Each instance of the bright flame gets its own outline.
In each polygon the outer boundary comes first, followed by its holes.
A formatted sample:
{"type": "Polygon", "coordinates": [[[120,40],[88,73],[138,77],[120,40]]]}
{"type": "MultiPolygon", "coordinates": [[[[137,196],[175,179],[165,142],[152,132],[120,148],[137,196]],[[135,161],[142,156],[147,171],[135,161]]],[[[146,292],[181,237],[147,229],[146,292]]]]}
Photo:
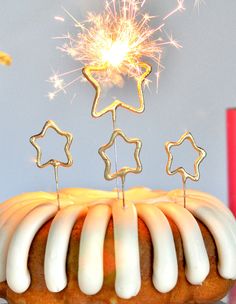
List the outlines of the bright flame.
{"type": "MultiPolygon", "coordinates": [[[[175,13],[184,10],[184,0],[177,0],[177,6],[163,18],[157,27],[152,27],[149,22],[156,17],[142,12],[145,0],[113,0],[106,1],[104,13],[100,14],[96,14],[88,13],[88,19],[82,24],[72,16],[69,12],[65,10],[75,23],[75,27],[81,31],[74,37],[70,33],[63,37],[57,37],[57,39],[64,39],[65,43],[59,49],[64,52],[82,65],[82,67],[60,75],[54,75],[49,81],[53,84],[55,91],[48,96],[52,98],[58,93],[65,90],[70,84],[75,82],[75,79],[66,84],[62,79],[63,76],[75,73],[81,70],[84,65],[95,66],[102,66],[106,65],[107,68],[105,73],[101,73],[97,77],[103,84],[112,85],[118,85],[122,83],[125,76],[132,77],[138,76],[141,72],[137,65],[142,61],[146,59],[153,62],[157,67],[157,80],[159,79],[160,73],[163,68],[161,64],[161,58],[164,45],[170,45],[179,48],[178,42],[174,40],[172,36],[168,37],[164,41],[163,37],[164,29],[166,20],[175,13]],[[118,84],[116,79],[120,79],[118,84]]],[[[81,80],[81,75],[76,80],[81,80]]]]}
{"type": "Polygon", "coordinates": [[[105,49],[101,49],[102,61],[106,64],[116,67],[120,66],[126,59],[129,53],[129,46],[127,41],[118,41],[112,42],[111,40],[111,44],[109,48],[105,49]]]}

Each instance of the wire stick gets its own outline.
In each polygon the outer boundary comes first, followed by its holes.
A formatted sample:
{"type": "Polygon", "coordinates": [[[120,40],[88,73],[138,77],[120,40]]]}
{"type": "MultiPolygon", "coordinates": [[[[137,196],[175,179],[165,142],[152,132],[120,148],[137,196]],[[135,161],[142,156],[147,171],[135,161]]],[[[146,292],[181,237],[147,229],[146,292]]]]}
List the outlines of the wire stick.
{"type": "MultiPolygon", "coordinates": [[[[117,145],[116,138],[114,144],[115,161],[115,170],[117,174],[118,171],[118,158],[117,145]]],[[[118,177],[116,177],[116,185],[117,193],[117,197],[118,201],[120,199],[120,195],[118,181],[118,177]]],[[[116,119],[113,115],[112,117],[113,127],[113,131],[115,131],[116,127],[116,119]]]]}
{"type": "Polygon", "coordinates": [[[184,208],[186,208],[186,180],[183,179],[183,192],[184,204],[184,208]]]}
{"type": "Polygon", "coordinates": [[[122,194],[123,208],[127,207],[126,206],[125,199],[125,179],[123,176],[122,181],[122,194]]]}
{"type": "Polygon", "coordinates": [[[60,209],[60,200],[59,189],[59,185],[58,170],[58,166],[54,166],[54,173],[56,185],[57,201],[58,205],[58,209],[60,209]]]}

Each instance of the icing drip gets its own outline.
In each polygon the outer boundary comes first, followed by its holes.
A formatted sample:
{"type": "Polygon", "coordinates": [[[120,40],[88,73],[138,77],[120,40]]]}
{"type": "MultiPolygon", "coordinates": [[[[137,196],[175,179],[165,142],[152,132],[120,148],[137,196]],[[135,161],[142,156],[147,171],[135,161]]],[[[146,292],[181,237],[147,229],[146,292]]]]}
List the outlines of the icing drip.
{"type": "Polygon", "coordinates": [[[31,281],[30,274],[27,267],[28,255],[31,244],[38,230],[51,218],[56,214],[57,210],[57,206],[53,204],[47,204],[37,207],[27,214],[16,230],[10,243],[8,255],[7,259],[6,274],[8,286],[16,293],[22,293],[26,291],[30,285],[31,281]]]}
{"type": "Polygon", "coordinates": [[[39,205],[43,205],[43,203],[37,202],[39,203],[29,204],[25,206],[24,206],[10,215],[2,226],[1,228],[0,241],[0,282],[4,282],[6,279],[6,264],[9,245],[12,237],[17,227],[26,215],[32,210],[39,205]]]}
{"type": "Polygon", "coordinates": [[[79,205],[72,205],[60,210],[55,217],[52,222],[48,236],[45,256],[44,267],[45,279],[47,287],[51,292],[58,292],[63,290],[67,286],[66,263],[67,254],[70,238],[71,232],[75,223],[79,216],[83,216],[87,212],[87,208],[79,205]]]}
{"type": "Polygon", "coordinates": [[[160,203],[156,205],[156,206],[163,211],[166,215],[172,219],[177,226],[180,232],[182,240],[186,263],[186,267],[185,271],[187,280],[194,285],[201,285],[209,273],[210,269],[209,261],[207,253],[201,232],[197,222],[193,216],[186,209],[181,206],[171,203],[160,203]]]}
{"type": "MultiPolygon", "coordinates": [[[[201,206],[207,206],[214,212],[215,212],[221,216],[223,221],[225,222],[225,226],[228,226],[232,233],[232,237],[236,237],[235,233],[236,231],[236,222],[234,216],[229,209],[224,206],[223,204],[219,204],[219,200],[214,206],[214,202],[213,204],[212,201],[208,201],[202,197],[198,196],[197,198],[192,196],[190,198],[189,196],[189,200],[190,204],[191,202],[200,207],[201,206]]],[[[188,208],[190,212],[194,213],[190,210],[192,209],[188,208]]],[[[195,217],[195,212],[194,215],[195,217]]]]}
{"type": "Polygon", "coordinates": [[[196,202],[189,199],[188,202],[188,208],[192,213],[197,218],[203,222],[207,227],[210,231],[214,238],[217,248],[219,260],[218,270],[221,276],[227,279],[236,279],[236,265],[235,261],[236,245],[236,231],[235,222],[233,223],[218,210],[209,205],[206,206],[203,202],[196,202]]]}
{"type": "Polygon", "coordinates": [[[29,205],[33,204],[31,205],[37,204],[35,203],[41,204],[45,202],[48,202],[48,200],[38,199],[34,199],[36,200],[27,200],[14,205],[9,206],[8,208],[4,208],[4,211],[1,210],[0,219],[0,230],[5,223],[13,214],[18,212],[19,211],[25,206],[29,205]]]}
{"type": "MultiPolygon", "coordinates": [[[[192,199],[195,201],[202,201],[207,204],[209,204],[215,208],[216,208],[222,212],[226,215],[228,215],[234,223],[235,225],[235,219],[233,214],[232,213],[220,200],[213,196],[207,193],[202,192],[195,190],[190,190],[187,190],[187,199],[192,199]]],[[[177,189],[179,190],[174,190],[170,192],[169,191],[168,197],[172,198],[172,202],[175,202],[180,204],[183,205],[183,199],[182,190],[177,189]]]]}
{"type": "Polygon", "coordinates": [[[173,236],[171,228],[167,219],[163,212],[154,206],[142,204],[137,206],[137,208],[139,217],[144,221],[148,228],[150,232],[154,250],[153,273],[153,283],[155,287],[159,292],[164,293],[171,291],[175,286],[177,282],[178,278],[178,265],[177,261],[175,245],[173,236]]]}
{"type": "Polygon", "coordinates": [[[140,265],[139,248],[138,237],[137,212],[134,204],[126,201],[126,208],[123,208],[121,201],[114,200],[112,207],[112,211],[114,226],[115,257],[116,267],[116,275],[115,286],[116,294],[120,297],[124,299],[128,299],[132,297],[137,295],[140,289],[141,285],[140,265]]]}
{"type": "Polygon", "coordinates": [[[79,267],[78,278],[79,286],[82,292],[88,295],[93,295],[99,292],[102,287],[103,283],[103,254],[104,242],[107,228],[111,215],[111,208],[106,205],[97,205],[89,209],[87,216],[83,225],[80,242],[79,261],[79,267]]]}

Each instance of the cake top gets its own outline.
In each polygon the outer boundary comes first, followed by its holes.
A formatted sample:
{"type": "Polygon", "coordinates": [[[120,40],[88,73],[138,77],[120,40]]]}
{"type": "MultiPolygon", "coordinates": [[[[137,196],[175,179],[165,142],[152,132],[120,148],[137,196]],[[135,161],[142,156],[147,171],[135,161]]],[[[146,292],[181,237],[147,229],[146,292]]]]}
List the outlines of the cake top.
{"type": "Polygon", "coordinates": [[[114,225],[114,237],[116,272],[115,290],[118,296],[125,299],[133,297],[139,292],[141,285],[139,242],[138,235],[138,217],[143,220],[150,232],[154,251],[153,272],[153,284],[158,291],[164,293],[174,289],[178,279],[178,266],[173,235],[168,218],[175,223],[181,235],[186,264],[185,272],[187,280],[194,285],[201,285],[210,272],[210,264],[202,234],[196,219],[204,223],[211,233],[215,241],[219,260],[218,269],[220,276],[226,279],[236,279],[236,265],[235,261],[236,243],[236,223],[234,217],[225,205],[214,197],[208,194],[194,190],[187,190],[187,207],[183,208],[183,198],[181,189],[168,192],[158,190],[154,191],[147,188],[134,188],[126,191],[126,208],[122,208],[122,202],[116,200],[116,192],[112,192],[84,189],[65,189],[60,192],[61,202],[61,208],[58,212],[56,194],[42,192],[22,194],[7,201],[0,205],[0,282],[7,280],[8,285],[13,291],[21,293],[27,290],[31,284],[30,274],[27,267],[28,256],[31,244],[38,231],[48,220],[53,219],[48,236],[45,257],[45,279],[48,289],[53,292],[59,292],[67,286],[66,263],[67,253],[71,232],[76,221],[80,217],[85,215],[80,241],[78,283],[82,292],[89,295],[96,294],[103,286],[103,248],[107,227],[112,217],[114,225]],[[168,279],[164,274],[168,272],[168,279]]]}

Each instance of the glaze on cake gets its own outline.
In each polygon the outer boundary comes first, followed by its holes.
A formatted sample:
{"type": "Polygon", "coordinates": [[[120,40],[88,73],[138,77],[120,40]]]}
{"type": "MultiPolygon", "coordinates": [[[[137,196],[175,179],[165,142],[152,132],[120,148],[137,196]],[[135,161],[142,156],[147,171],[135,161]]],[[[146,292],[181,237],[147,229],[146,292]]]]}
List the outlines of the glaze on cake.
{"type": "Polygon", "coordinates": [[[104,243],[109,223],[112,218],[114,233],[115,270],[115,295],[121,299],[137,298],[142,284],[141,273],[138,223],[141,218],[149,232],[153,248],[153,270],[152,279],[153,285],[157,292],[163,294],[170,293],[177,285],[179,274],[175,241],[170,220],[176,226],[181,236],[185,263],[185,273],[186,279],[191,285],[198,286],[202,285],[211,271],[209,257],[200,227],[199,220],[209,230],[214,240],[217,251],[218,269],[219,276],[225,280],[236,280],[236,223],[233,215],[219,200],[208,194],[193,190],[187,190],[187,208],[183,208],[183,199],[181,189],[169,192],[159,191],[154,191],[144,188],[135,188],[126,192],[126,208],[122,209],[122,203],[116,200],[116,192],[111,192],[83,189],[65,189],[61,191],[61,210],[57,211],[57,202],[54,194],[41,192],[23,194],[13,198],[0,205],[0,287],[6,281],[9,288],[14,292],[20,294],[30,290],[31,282],[31,274],[27,266],[31,244],[38,232],[48,221],[52,220],[50,226],[46,244],[44,262],[44,278],[48,290],[53,293],[62,292],[68,285],[67,260],[67,254],[72,230],[78,218],[84,217],[80,238],[78,259],[77,282],[80,290],[84,295],[93,296],[103,289],[104,278],[104,243]]]}

